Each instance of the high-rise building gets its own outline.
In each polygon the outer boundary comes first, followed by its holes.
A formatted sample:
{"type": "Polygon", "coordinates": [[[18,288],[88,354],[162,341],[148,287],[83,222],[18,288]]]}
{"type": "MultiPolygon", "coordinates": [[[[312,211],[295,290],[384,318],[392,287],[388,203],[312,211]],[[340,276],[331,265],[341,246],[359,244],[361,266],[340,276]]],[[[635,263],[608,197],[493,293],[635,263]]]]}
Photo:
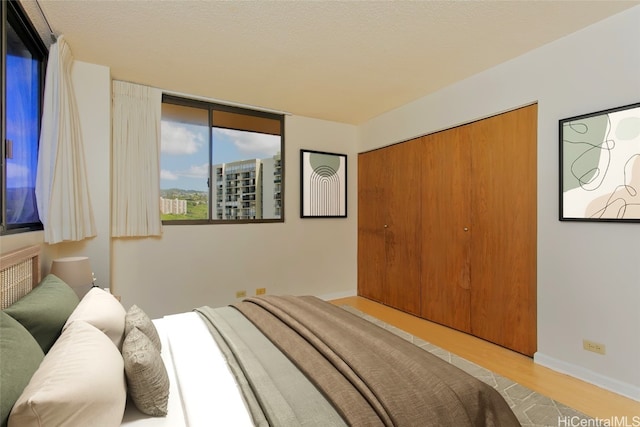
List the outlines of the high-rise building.
{"type": "Polygon", "coordinates": [[[281,210],[281,163],[280,152],[271,158],[265,159],[251,159],[214,165],[216,186],[215,191],[215,200],[214,219],[227,219],[234,220],[279,218],[281,210]]]}

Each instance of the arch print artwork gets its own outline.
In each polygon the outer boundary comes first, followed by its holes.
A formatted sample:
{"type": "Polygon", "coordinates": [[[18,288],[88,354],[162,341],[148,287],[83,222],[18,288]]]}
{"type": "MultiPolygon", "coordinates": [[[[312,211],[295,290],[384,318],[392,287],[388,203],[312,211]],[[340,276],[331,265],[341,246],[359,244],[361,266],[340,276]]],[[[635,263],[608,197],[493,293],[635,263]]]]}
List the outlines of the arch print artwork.
{"type": "Polygon", "coordinates": [[[560,220],[640,222],[640,103],[630,105],[565,119],[559,121],[560,143],[560,220]]]}
{"type": "Polygon", "coordinates": [[[301,218],[342,218],[347,216],[347,155],[331,153],[307,150],[301,150],[301,218]]]}

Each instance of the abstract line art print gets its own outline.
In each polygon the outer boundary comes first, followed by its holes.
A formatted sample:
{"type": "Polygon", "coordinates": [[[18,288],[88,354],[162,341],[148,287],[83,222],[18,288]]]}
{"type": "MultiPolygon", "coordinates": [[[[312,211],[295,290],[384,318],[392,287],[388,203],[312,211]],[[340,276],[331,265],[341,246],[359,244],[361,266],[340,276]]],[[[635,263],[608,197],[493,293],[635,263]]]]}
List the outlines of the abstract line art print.
{"type": "Polygon", "coordinates": [[[560,144],[560,220],[640,222],[640,103],[625,106],[565,119],[559,120],[560,144]]]}
{"type": "Polygon", "coordinates": [[[308,150],[301,150],[301,218],[343,218],[347,216],[347,155],[332,153],[308,150]]]}

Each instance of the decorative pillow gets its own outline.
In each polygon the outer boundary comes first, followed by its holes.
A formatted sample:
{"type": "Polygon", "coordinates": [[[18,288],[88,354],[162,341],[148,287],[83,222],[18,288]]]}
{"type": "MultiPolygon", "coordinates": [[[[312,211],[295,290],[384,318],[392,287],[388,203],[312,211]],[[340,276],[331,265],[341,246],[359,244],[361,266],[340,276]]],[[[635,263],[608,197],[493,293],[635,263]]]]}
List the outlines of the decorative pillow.
{"type": "Polygon", "coordinates": [[[167,372],[159,351],[149,337],[135,326],[126,336],[123,344],[122,353],[129,394],[136,407],[145,414],[153,416],[167,416],[167,410],[170,384],[167,372]]]}
{"type": "Polygon", "coordinates": [[[34,337],[46,354],[60,335],[63,326],[79,302],[77,295],[65,282],[53,275],[49,274],[29,293],[3,311],[22,324],[34,337]]]}
{"type": "Polygon", "coordinates": [[[69,317],[63,328],[64,331],[72,322],[79,320],[85,321],[99,329],[107,335],[114,343],[118,349],[120,349],[124,335],[126,311],[119,301],[111,294],[100,288],[94,287],[84,296],[76,308],[69,317]]]}
{"type": "Polygon", "coordinates": [[[41,348],[31,334],[17,321],[3,312],[0,312],[0,370],[2,377],[0,384],[0,426],[6,427],[10,411],[42,361],[44,354],[41,348]]]}
{"type": "Polygon", "coordinates": [[[144,311],[134,304],[127,312],[125,318],[125,335],[126,337],[135,326],[148,337],[154,344],[159,352],[161,349],[161,341],[156,328],[152,321],[144,311]]]}
{"type": "Polygon", "coordinates": [[[83,321],[75,321],[66,328],[44,359],[16,403],[9,417],[9,427],[74,426],[119,426],[123,417],[126,401],[126,384],[124,374],[124,366],[121,354],[106,335],[93,326],[83,321]]]}

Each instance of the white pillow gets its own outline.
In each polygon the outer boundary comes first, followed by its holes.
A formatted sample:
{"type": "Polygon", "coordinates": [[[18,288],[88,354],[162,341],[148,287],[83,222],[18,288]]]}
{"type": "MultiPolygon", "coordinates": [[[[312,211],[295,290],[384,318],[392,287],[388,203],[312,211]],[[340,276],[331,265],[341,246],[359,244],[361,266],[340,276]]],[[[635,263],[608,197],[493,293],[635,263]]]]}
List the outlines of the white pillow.
{"type": "Polygon", "coordinates": [[[84,426],[119,426],[122,420],[127,395],[123,360],[121,354],[106,335],[93,326],[83,321],[75,321],[67,327],[47,354],[14,406],[9,417],[8,427],[27,427],[56,426],[61,427],[84,426]]]}
{"type": "Polygon", "coordinates": [[[76,320],[82,320],[94,326],[103,332],[111,339],[118,349],[120,349],[124,336],[126,311],[120,302],[111,294],[98,287],[94,287],[85,295],[65,323],[63,330],[76,320]]]}

